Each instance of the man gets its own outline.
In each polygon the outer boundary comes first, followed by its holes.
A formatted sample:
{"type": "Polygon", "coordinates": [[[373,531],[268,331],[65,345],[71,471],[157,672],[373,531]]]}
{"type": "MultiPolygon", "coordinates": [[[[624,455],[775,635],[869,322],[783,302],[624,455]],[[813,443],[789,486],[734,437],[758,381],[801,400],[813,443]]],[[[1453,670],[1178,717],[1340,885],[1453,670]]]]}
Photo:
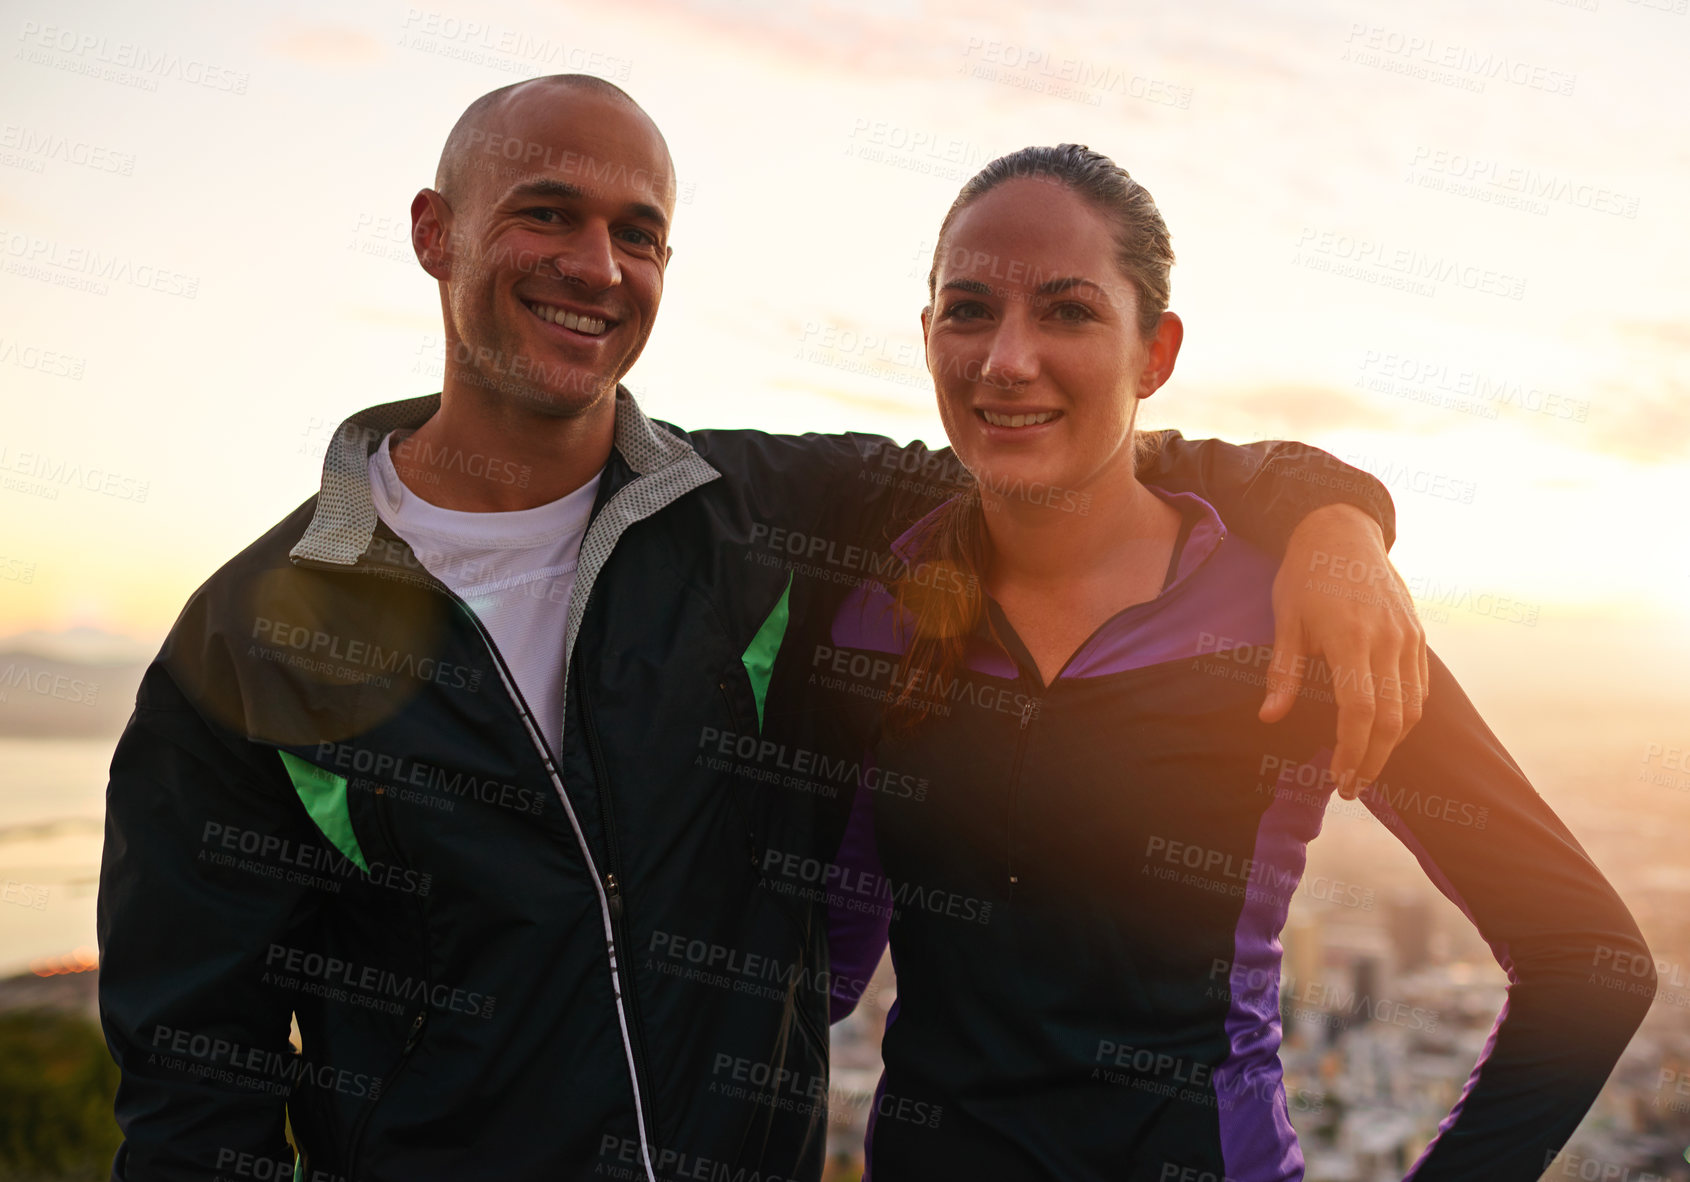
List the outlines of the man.
{"type": "MultiPolygon", "coordinates": [[[[294,1168],[307,1179],[817,1178],[826,1136],[827,1023],[829,980],[826,907],[778,882],[784,867],[832,860],[861,771],[789,743],[808,677],[830,657],[812,631],[907,510],[893,507],[900,487],[928,503],[947,492],[947,455],[867,436],[779,437],[740,431],[685,433],[648,420],[618,383],[645,346],[661,297],[674,188],[668,150],[652,121],[615,86],[565,75],[502,88],[473,103],[448,138],[435,183],[411,207],[418,261],[439,282],[448,354],[443,393],[356,414],[329,445],[320,492],[213,576],[190,600],[145,679],[113,762],[99,912],[102,1019],[122,1076],[115,1178],[272,1177],[294,1168]]],[[[1307,564],[1316,551],[1388,566],[1389,497],[1362,475],[1295,445],[1192,445],[1170,436],[1155,463],[1165,484],[1203,488],[1241,530],[1307,564]]],[[[1421,647],[1413,615],[1303,592],[1307,572],[1282,579],[1282,656],[1320,654],[1353,672],[1341,757],[1368,778],[1415,713],[1421,647]],[[1401,693],[1373,694],[1384,677],[1409,683],[1401,693]]],[[[1284,713],[1296,686],[1284,681],[1266,713],[1284,713]]]]}

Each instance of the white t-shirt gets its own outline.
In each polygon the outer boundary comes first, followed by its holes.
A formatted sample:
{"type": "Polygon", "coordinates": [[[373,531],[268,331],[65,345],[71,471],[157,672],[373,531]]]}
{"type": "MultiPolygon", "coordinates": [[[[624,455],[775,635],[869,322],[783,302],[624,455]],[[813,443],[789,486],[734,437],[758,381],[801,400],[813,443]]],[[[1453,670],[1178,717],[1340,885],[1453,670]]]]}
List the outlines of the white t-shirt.
{"type": "Polygon", "coordinates": [[[528,509],[508,512],[467,512],[444,509],[418,496],[398,477],[389,450],[395,436],[390,433],[369,459],[368,471],[377,516],[413,548],[421,565],[468,603],[490,635],[555,755],[562,743],[566,623],[578,556],[602,472],[563,498],[528,509]]]}

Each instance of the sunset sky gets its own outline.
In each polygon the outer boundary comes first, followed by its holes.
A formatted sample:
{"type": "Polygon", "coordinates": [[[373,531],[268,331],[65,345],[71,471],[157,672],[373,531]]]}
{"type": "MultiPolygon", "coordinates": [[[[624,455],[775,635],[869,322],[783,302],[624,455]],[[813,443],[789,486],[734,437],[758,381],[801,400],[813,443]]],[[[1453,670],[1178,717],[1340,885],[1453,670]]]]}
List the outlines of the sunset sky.
{"type": "Polygon", "coordinates": [[[1177,374],[1146,408],[1147,421],[1198,436],[1303,438],[1385,477],[1400,511],[1399,565],[1422,600],[1434,641],[1484,652],[1493,673],[1564,667],[1656,697],[1683,695],[1690,642],[1690,550],[1682,520],[1690,489],[1690,164],[1682,68],[1690,53],[1684,0],[1504,0],[1495,4],[1211,1],[1171,4],[777,0],[581,4],[109,3],[5,0],[0,39],[0,637],[94,627],[153,650],[189,591],[313,490],[327,433],[356,408],[438,390],[441,345],[437,291],[410,254],[407,213],[460,109],[484,91],[530,75],[581,70],[616,80],[666,131],[682,186],[662,317],[630,383],[651,413],[690,426],[873,430],[942,442],[917,333],[935,227],[961,181],[992,157],[1030,143],[1083,142],[1111,155],[1153,192],[1175,239],[1174,304],[1188,330],[1177,374]],[[1536,608],[1532,626],[1486,613],[1499,596],[1536,608]]]}

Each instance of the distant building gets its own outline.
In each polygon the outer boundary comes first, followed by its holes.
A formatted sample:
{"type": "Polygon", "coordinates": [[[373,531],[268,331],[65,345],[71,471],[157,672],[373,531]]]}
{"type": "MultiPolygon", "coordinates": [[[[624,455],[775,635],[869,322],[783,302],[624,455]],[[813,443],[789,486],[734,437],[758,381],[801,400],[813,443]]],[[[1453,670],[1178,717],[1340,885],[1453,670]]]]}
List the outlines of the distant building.
{"type": "Polygon", "coordinates": [[[1413,972],[1430,964],[1432,960],[1431,949],[1434,921],[1431,899],[1424,891],[1402,891],[1393,895],[1388,905],[1388,928],[1396,959],[1397,971],[1401,973],[1413,972]]]}
{"type": "Polygon", "coordinates": [[[92,951],[84,949],[64,956],[36,961],[29,972],[0,980],[0,1011],[39,1008],[78,1013],[98,1023],[97,981],[98,977],[97,960],[92,951]]]}

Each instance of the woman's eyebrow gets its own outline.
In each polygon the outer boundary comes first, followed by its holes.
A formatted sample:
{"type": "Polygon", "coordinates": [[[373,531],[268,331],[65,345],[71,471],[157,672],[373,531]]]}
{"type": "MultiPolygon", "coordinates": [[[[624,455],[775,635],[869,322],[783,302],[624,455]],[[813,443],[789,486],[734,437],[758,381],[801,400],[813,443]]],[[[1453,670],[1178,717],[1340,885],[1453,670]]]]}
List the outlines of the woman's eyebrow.
{"type": "Polygon", "coordinates": [[[1103,286],[1085,277],[1064,277],[1050,280],[1040,285],[1036,290],[1036,294],[1043,295],[1054,295],[1078,286],[1088,286],[1101,291],[1103,286]]]}
{"type": "MultiPolygon", "coordinates": [[[[1102,286],[1089,278],[1073,276],[1050,279],[1035,288],[1034,294],[1044,296],[1054,295],[1080,287],[1088,287],[1100,291],[1104,290],[1102,286]]],[[[978,280],[958,278],[942,284],[940,290],[957,290],[986,295],[994,294],[991,288],[988,284],[978,280]]]]}

